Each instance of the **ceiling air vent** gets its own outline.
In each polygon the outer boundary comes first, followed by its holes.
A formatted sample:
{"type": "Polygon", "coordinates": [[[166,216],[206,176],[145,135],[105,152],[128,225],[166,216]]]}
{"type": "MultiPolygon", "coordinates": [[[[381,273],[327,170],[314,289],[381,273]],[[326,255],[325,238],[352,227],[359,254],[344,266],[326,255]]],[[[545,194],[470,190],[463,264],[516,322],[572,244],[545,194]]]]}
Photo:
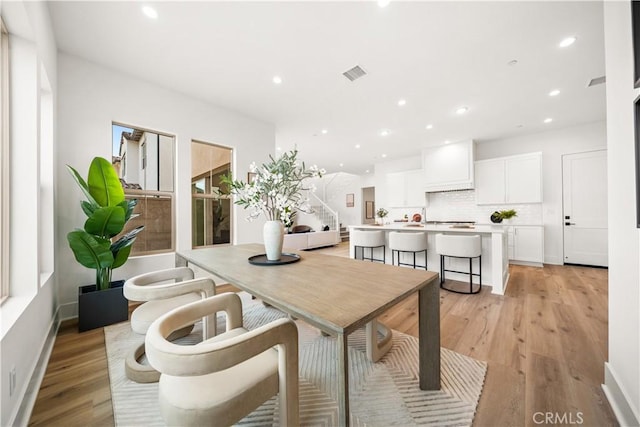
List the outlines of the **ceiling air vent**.
{"type": "Polygon", "coordinates": [[[364,76],[367,74],[365,70],[358,65],[356,65],[356,66],[342,73],[345,77],[351,81],[355,81],[355,80],[364,76]]]}
{"type": "Polygon", "coordinates": [[[606,76],[602,76],[590,80],[587,86],[588,87],[592,87],[597,85],[604,84],[606,81],[606,76]]]}

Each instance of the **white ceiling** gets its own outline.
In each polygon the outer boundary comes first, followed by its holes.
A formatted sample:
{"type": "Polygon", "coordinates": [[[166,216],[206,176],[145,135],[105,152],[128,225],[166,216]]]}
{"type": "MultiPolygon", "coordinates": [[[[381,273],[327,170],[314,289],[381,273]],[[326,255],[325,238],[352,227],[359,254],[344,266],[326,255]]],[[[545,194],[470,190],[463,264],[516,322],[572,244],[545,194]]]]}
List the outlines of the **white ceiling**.
{"type": "Polygon", "coordinates": [[[154,21],[141,14],[141,2],[49,2],[59,49],[276,125],[277,146],[287,150],[296,145],[306,163],[315,163],[331,172],[341,171],[362,174],[387,153],[386,160],[418,154],[422,147],[471,138],[479,142],[605,119],[605,85],[587,88],[587,81],[605,74],[602,2],[393,2],[385,9],[372,2],[150,2],[160,16],[154,21]],[[369,74],[356,82],[349,82],[341,73],[359,63],[369,74]],[[578,37],[575,44],[562,50],[557,43],[570,34],[578,37]],[[454,110],[467,105],[469,112],[460,117],[454,110]],[[284,83],[274,86],[272,76],[280,75],[284,83]],[[553,88],[562,91],[556,98],[547,95],[553,88]],[[385,128],[392,132],[384,138],[378,133],[385,128]],[[398,107],[399,98],[406,98],[406,106],[398,107]],[[554,119],[549,125],[542,122],[547,116],[554,119]],[[517,65],[506,65],[515,58],[517,65]]]}

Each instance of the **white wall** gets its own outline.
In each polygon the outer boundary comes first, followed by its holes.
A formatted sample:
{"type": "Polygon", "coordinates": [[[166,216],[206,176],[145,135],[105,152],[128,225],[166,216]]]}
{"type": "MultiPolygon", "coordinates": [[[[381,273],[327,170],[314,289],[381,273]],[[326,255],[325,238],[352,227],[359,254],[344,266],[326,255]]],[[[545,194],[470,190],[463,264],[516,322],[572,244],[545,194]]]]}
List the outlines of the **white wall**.
{"type": "Polygon", "coordinates": [[[542,220],[545,230],[544,262],[552,264],[563,264],[562,188],[562,155],[566,154],[589,151],[606,148],[606,127],[605,122],[595,122],[588,124],[517,137],[484,142],[476,144],[476,160],[480,160],[504,156],[533,152],[542,152],[543,176],[543,191],[542,220]]]}
{"type": "MultiPolygon", "coordinates": [[[[314,184],[316,188],[315,195],[326,203],[330,208],[338,213],[339,217],[339,221],[344,228],[350,225],[357,225],[361,223],[361,219],[360,215],[362,208],[362,176],[341,172],[326,175],[321,178],[308,179],[308,184],[314,184]],[[346,194],[354,194],[354,207],[346,207],[346,194]]],[[[310,215],[302,214],[296,220],[297,224],[311,225],[314,229],[318,229],[322,224],[312,218],[313,214],[310,215]]]]}
{"type": "Polygon", "coordinates": [[[640,235],[636,226],[634,144],[634,114],[633,102],[640,92],[634,88],[630,2],[604,2],[606,75],[607,79],[607,108],[609,241],[609,342],[608,361],[605,365],[605,380],[604,389],[622,425],[640,425],[640,235]]]}
{"type": "MultiPolygon", "coordinates": [[[[10,34],[10,58],[11,64],[10,89],[11,101],[10,158],[11,200],[10,235],[11,241],[10,262],[10,296],[1,306],[0,367],[0,425],[26,424],[30,408],[19,412],[20,404],[24,402],[33,402],[36,396],[27,389],[50,331],[55,328],[56,291],[55,286],[57,272],[48,271],[47,275],[41,278],[39,264],[40,245],[47,244],[38,232],[41,224],[55,224],[51,203],[42,203],[38,177],[40,165],[38,152],[40,144],[53,144],[53,148],[42,146],[42,152],[55,152],[56,141],[55,108],[57,97],[56,47],[47,6],[45,2],[3,2],[1,12],[10,34]],[[50,136],[39,142],[40,108],[40,82],[39,73],[43,70],[50,82],[53,119],[53,140],[50,136]],[[16,385],[14,394],[9,393],[9,371],[13,367],[16,373],[16,385]],[[45,220],[39,222],[38,209],[45,220]]],[[[46,170],[46,163],[54,160],[44,158],[43,162],[46,170]]]]}
{"type": "Polygon", "coordinates": [[[357,175],[340,172],[333,174],[327,175],[320,180],[324,185],[322,189],[318,189],[318,195],[322,198],[324,193],[324,201],[334,210],[338,212],[339,216],[339,222],[345,227],[352,225],[357,225],[361,223],[362,197],[362,190],[361,177],[357,175]],[[354,207],[346,207],[346,194],[354,194],[354,207]]]}
{"type": "Polygon", "coordinates": [[[361,177],[361,184],[363,188],[370,187],[375,187],[375,173],[368,173],[364,175],[359,176],[361,177]]]}
{"type": "MultiPolygon", "coordinates": [[[[57,237],[60,277],[66,278],[59,283],[59,300],[64,305],[63,317],[76,315],[77,286],[95,282],[94,272],[79,265],[68,247],[65,236],[70,230],[83,224],[84,216],[79,206],[82,195],[65,169],[67,163],[85,172],[94,156],[111,157],[111,122],[119,122],[176,136],[176,250],[191,249],[191,140],[211,141],[234,149],[234,170],[237,177],[246,177],[249,165],[253,160],[258,164],[265,162],[275,150],[275,131],[273,125],[257,121],[180,94],[119,72],[107,69],[62,52],[59,56],[59,136],[58,187],[60,196],[59,205],[59,231],[57,237]],[[121,101],[124,94],[137,102],[133,103],[121,101]]],[[[114,280],[158,268],[166,268],[174,265],[174,254],[133,258],[123,267],[114,271],[114,280]]],[[[246,211],[234,205],[235,223],[233,241],[237,243],[261,242],[262,221],[246,222],[246,211]]],[[[136,166],[130,163],[127,168],[136,166]]]]}

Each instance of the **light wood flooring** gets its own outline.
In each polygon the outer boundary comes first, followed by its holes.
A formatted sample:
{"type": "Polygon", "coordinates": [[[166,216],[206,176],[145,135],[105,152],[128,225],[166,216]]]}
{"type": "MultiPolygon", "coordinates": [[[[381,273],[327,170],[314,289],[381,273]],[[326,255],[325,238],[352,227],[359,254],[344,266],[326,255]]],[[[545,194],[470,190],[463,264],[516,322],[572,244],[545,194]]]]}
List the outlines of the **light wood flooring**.
{"type": "MultiPolygon", "coordinates": [[[[604,363],[607,358],[607,269],[545,265],[544,268],[510,266],[511,279],[505,296],[492,295],[487,287],[476,295],[460,295],[441,290],[441,346],[489,363],[482,395],[473,426],[538,426],[546,413],[552,413],[557,425],[581,424],[587,426],[601,426],[618,425],[600,386],[603,382],[604,363]]],[[[79,334],[75,322],[66,322],[60,329],[30,421],[30,425],[65,426],[114,425],[103,333],[100,329],[79,334]]],[[[418,332],[417,298],[413,297],[389,310],[381,319],[391,328],[416,336],[418,332]]],[[[315,251],[340,256],[348,256],[348,242],[334,247],[315,251]]]]}

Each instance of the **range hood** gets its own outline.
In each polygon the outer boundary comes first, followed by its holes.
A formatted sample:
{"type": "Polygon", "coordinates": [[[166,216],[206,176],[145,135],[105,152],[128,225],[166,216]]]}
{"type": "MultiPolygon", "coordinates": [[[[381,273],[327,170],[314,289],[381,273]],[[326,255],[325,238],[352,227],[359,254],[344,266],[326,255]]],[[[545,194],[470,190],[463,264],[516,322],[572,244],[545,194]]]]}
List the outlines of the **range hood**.
{"type": "Polygon", "coordinates": [[[434,147],[425,148],[422,153],[422,163],[425,176],[425,188],[426,193],[474,189],[474,173],[475,145],[473,140],[466,140],[458,142],[434,147]]]}

